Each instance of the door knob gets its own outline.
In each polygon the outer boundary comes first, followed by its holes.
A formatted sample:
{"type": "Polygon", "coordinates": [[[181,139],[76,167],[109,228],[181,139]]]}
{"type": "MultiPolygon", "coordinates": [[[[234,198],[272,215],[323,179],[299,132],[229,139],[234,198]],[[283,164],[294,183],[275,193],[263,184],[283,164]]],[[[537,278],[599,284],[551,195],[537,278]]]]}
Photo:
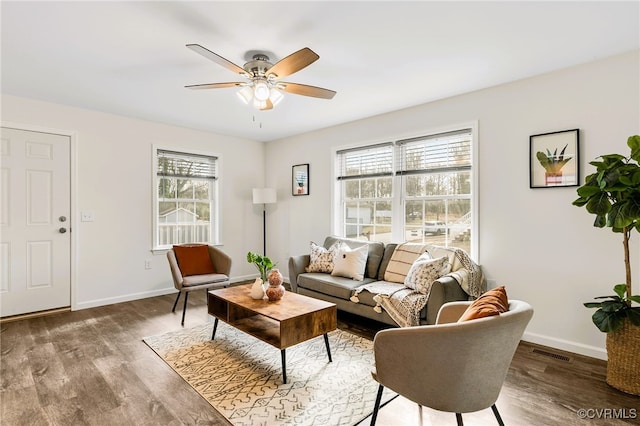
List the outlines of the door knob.
{"type": "Polygon", "coordinates": [[[59,219],[60,222],[64,222],[68,219],[64,216],[60,216],[59,219]]]}
{"type": "Polygon", "coordinates": [[[59,229],[59,233],[63,234],[67,232],[67,229],[63,227],[62,227],[60,228],[59,229]]]}

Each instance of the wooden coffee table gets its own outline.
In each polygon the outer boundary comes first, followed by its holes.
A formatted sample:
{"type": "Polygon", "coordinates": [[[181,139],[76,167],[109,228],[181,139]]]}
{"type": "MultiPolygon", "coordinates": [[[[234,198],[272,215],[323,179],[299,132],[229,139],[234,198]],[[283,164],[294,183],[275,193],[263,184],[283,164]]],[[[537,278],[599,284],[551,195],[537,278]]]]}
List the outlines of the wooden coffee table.
{"type": "Polygon", "coordinates": [[[208,313],[215,317],[212,335],[214,340],[219,319],[224,322],[281,350],[283,382],[287,383],[286,370],[286,348],[287,348],[323,334],[329,362],[332,361],[327,333],[337,328],[337,309],[335,304],[287,291],[281,300],[272,302],[265,299],[255,300],[250,297],[251,284],[208,291],[208,313]]]}

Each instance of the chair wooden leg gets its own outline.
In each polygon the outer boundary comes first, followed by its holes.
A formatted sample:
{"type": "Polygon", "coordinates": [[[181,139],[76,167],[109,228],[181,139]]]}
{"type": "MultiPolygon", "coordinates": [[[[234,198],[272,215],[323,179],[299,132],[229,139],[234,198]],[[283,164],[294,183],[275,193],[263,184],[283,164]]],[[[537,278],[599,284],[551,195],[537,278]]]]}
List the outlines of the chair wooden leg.
{"type": "Polygon", "coordinates": [[[463,426],[463,422],[461,413],[456,413],[456,417],[457,423],[458,426],[463,426]]]}
{"type": "Polygon", "coordinates": [[[374,426],[376,422],[377,416],[379,410],[381,399],[384,388],[383,384],[379,384],[379,386],[372,416],[370,426],[374,426]]]}
{"type": "Polygon", "coordinates": [[[172,312],[175,312],[176,307],[181,294],[181,292],[179,291],[175,300],[172,310],[172,312]]]}
{"type": "Polygon", "coordinates": [[[503,420],[502,419],[495,404],[494,403],[491,407],[494,414],[500,426],[504,426],[503,420]]]}
{"type": "Polygon", "coordinates": [[[185,292],[185,295],[183,309],[181,325],[184,326],[185,312],[186,314],[188,296],[189,292],[185,292]]]}

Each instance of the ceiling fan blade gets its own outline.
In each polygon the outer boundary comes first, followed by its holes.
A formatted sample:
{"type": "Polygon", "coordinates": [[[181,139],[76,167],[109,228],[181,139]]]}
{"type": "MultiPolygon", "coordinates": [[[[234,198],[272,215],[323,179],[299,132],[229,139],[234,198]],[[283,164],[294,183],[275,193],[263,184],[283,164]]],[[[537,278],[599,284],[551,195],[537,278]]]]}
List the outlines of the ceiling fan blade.
{"type": "Polygon", "coordinates": [[[282,78],[292,74],[304,68],[319,59],[318,55],[310,49],[305,47],[305,48],[293,53],[279,61],[266,71],[266,76],[274,75],[278,78],[282,78]]]}
{"type": "Polygon", "coordinates": [[[241,67],[222,57],[200,45],[196,44],[187,44],[186,47],[212,61],[234,72],[245,76],[250,77],[248,73],[241,67]]]}
{"type": "Polygon", "coordinates": [[[300,95],[313,97],[327,99],[331,99],[335,96],[336,92],[331,90],[318,87],[294,83],[284,82],[279,82],[276,87],[286,92],[300,95]]]}
{"type": "Polygon", "coordinates": [[[203,84],[189,85],[185,86],[185,88],[194,89],[209,89],[224,88],[242,86],[246,85],[248,83],[240,82],[225,82],[223,83],[215,83],[203,84]]]}

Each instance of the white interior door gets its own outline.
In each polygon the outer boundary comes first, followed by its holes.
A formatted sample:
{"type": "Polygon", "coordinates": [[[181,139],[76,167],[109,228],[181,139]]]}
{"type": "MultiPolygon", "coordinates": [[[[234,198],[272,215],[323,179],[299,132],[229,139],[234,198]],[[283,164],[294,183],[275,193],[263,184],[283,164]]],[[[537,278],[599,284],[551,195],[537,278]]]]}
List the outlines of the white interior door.
{"type": "Polygon", "coordinates": [[[3,127],[1,131],[1,179],[0,219],[2,232],[0,238],[0,313],[2,317],[70,306],[71,247],[70,228],[70,137],[66,136],[7,128],[3,127]]]}

